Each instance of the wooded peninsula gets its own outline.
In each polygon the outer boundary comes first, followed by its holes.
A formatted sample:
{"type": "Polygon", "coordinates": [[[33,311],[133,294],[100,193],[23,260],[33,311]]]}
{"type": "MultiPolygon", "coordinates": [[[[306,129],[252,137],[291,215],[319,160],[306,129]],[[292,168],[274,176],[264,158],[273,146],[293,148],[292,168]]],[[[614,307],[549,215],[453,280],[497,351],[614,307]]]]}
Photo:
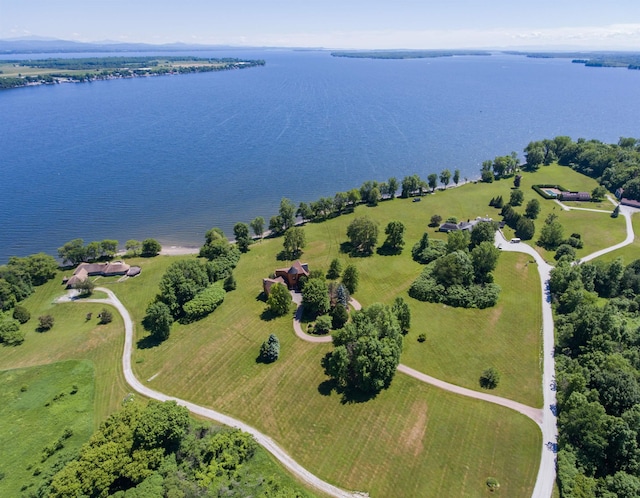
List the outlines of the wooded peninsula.
{"type": "Polygon", "coordinates": [[[185,56],[136,56],[132,57],[118,56],[116,57],[98,57],[71,59],[67,58],[57,58],[10,61],[0,61],[0,89],[72,82],[88,82],[100,80],[194,73],[239,69],[265,65],[265,60],[244,60],[233,58],[214,59],[185,56]]]}

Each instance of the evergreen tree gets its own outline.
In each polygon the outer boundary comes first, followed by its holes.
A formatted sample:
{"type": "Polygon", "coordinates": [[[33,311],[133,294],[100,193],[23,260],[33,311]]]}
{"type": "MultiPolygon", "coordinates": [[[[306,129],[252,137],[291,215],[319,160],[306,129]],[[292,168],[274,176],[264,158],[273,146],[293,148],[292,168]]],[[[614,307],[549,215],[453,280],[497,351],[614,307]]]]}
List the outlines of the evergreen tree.
{"type": "Polygon", "coordinates": [[[266,363],[271,363],[276,361],[279,357],[280,349],[279,340],[274,334],[270,334],[268,340],[262,343],[260,350],[260,359],[266,363]]]}

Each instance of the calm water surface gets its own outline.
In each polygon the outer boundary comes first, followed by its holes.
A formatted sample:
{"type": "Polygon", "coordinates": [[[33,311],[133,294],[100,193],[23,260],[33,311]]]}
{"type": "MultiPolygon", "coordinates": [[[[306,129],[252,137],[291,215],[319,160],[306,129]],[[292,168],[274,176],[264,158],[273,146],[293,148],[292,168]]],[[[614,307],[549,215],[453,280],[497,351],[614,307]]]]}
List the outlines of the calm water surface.
{"type": "Polygon", "coordinates": [[[562,60],[545,60],[503,55],[400,61],[333,58],[326,52],[269,51],[214,52],[205,55],[264,58],[267,66],[236,71],[29,88],[0,92],[0,263],[12,255],[25,255],[43,250],[52,254],[65,242],[78,236],[88,241],[114,237],[123,244],[127,239],[153,237],[172,245],[200,245],[205,231],[216,225],[231,234],[234,222],[275,215],[281,197],[288,197],[297,204],[358,186],[368,179],[381,180],[416,173],[424,177],[445,168],[462,170],[462,177],[476,178],[482,161],[514,150],[520,153],[529,141],[559,135],[615,141],[621,136],[640,136],[640,71],[588,68],[562,60]]]}

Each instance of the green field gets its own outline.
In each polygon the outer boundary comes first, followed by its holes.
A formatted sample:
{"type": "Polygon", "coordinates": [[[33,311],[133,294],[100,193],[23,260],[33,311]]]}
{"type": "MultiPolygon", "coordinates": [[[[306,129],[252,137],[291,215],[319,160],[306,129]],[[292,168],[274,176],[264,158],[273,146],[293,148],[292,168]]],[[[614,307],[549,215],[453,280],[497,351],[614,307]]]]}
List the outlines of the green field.
{"type": "Polygon", "coordinates": [[[2,452],[0,471],[3,477],[0,481],[0,496],[19,496],[22,489],[35,490],[44,476],[49,473],[56,463],[77,451],[93,432],[94,374],[93,365],[88,361],[64,361],[41,366],[0,371],[0,445],[2,452]],[[43,451],[46,446],[52,446],[62,438],[63,447],[47,458],[43,451]],[[70,437],[64,439],[63,432],[70,429],[70,437]]]}

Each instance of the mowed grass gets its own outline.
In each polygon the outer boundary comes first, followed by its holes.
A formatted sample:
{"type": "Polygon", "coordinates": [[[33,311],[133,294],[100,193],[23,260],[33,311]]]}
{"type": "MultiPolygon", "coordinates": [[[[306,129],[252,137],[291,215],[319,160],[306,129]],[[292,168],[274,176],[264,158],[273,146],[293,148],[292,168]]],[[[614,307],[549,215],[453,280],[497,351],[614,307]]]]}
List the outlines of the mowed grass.
{"type": "Polygon", "coordinates": [[[89,437],[93,430],[94,372],[92,363],[88,361],[64,361],[48,365],[0,371],[0,446],[1,450],[0,471],[4,476],[0,481],[0,496],[19,496],[24,488],[33,492],[44,475],[51,471],[56,462],[65,456],[73,454],[89,437]],[[55,444],[67,429],[71,430],[71,436],[63,440],[64,447],[47,458],[42,452],[45,447],[55,444]]]}
{"type": "Polygon", "coordinates": [[[541,378],[541,292],[537,267],[530,256],[516,253],[502,253],[494,280],[503,288],[496,307],[483,310],[461,309],[453,308],[440,304],[423,303],[415,300],[410,300],[413,324],[410,333],[406,336],[402,362],[418,370],[452,383],[480,391],[479,378],[483,370],[490,367],[496,368],[501,374],[500,384],[491,393],[537,407],[542,405],[541,378]],[[419,333],[425,333],[427,340],[422,343],[417,341],[419,333]]]}
{"type": "MultiPolygon", "coordinates": [[[[634,240],[631,244],[612,252],[606,254],[597,259],[605,261],[612,261],[620,257],[623,261],[625,265],[627,265],[640,258],[640,214],[634,213],[632,217],[632,223],[635,236],[634,240]]],[[[620,215],[619,218],[623,218],[620,215]]]]}
{"type": "MultiPolygon", "coordinates": [[[[369,402],[344,404],[337,392],[328,393],[320,360],[332,346],[304,343],[293,334],[291,315],[266,322],[259,317],[266,306],[260,299],[262,278],[286,263],[275,260],[283,239],[271,239],[253,245],[249,254],[243,256],[235,273],[239,289],[227,294],[225,301],[209,318],[187,326],[175,324],[170,339],[156,347],[138,349],[134,354],[134,368],[139,378],[154,388],[214,408],[250,423],[282,444],[293,457],[322,478],[345,488],[368,491],[374,496],[481,496],[486,492],[485,477],[500,474],[501,490],[513,496],[530,495],[538,465],[541,436],[536,425],[522,416],[499,407],[451,395],[399,374],[390,389],[369,402]],[[256,362],[260,344],[273,332],[281,342],[281,359],[271,366],[256,362]]],[[[366,305],[376,301],[391,302],[396,295],[406,295],[406,289],[423,268],[411,260],[408,249],[402,256],[354,258],[338,253],[348,222],[364,212],[381,220],[400,216],[400,211],[415,206],[408,201],[397,200],[373,209],[361,207],[356,213],[305,228],[309,242],[302,259],[315,268],[327,269],[333,256],[356,263],[361,273],[361,288],[354,296],[366,305]],[[384,213],[393,206],[398,212],[384,213]]],[[[128,308],[134,301],[144,306],[157,294],[157,286],[150,286],[153,272],[166,267],[161,257],[146,261],[142,273],[149,281],[137,280],[112,286],[128,308]]],[[[417,241],[427,223],[424,213],[416,212],[415,216],[403,218],[417,241]]],[[[143,316],[137,310],[137,337],[142,340],[146,335],[139,324],[143,316]]],[[[540,383],[537,367],[531,375],[540,383]]],[[[533,355],[537,357],[539,347],[535,345],[533,355]]]]}
{"type": "Polygon", "coordinates": [[[20,327],[26,332],[25,341],[21,346],[0,348],[0,370],[48,364],[71,359],[88,360],[93,364],[96,374],[95,378],[94,417],[96,428],[110,414],[121,406],[122,400],[131,389],[126,384],[122,371],[121,360],[124,342],[123,322],[118,312],[113,312],[113,321],[107,325],[99,325],[97,316],[105,305],[80,301],[72,303],[55,304],[54,299],[66,293],[61,283],[62,271],[58,277],[37,288],[34,294],[21,303],[31,312],[31,320],[20,327]],[[55,320],[53,328],[46,332],[38,332],[38,315],[51,314],[55,320]],[[86,319],[88,313],[92,313],[91,321],[86,319]]]}

